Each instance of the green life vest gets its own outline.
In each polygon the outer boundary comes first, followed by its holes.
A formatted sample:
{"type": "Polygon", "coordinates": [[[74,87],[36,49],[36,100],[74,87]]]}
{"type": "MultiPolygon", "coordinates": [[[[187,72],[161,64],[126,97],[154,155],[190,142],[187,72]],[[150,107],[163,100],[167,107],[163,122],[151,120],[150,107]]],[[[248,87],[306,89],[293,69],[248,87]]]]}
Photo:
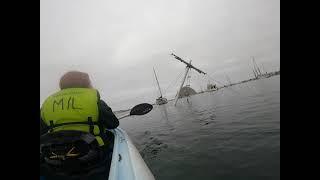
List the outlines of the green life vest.
{"type": "Polygon", "coordinates": [[[97,90],[85,88],[70,88],[68,89],[62,90],[48,97],[42,106],[41,111],[41,117],[48,127],[50,127],[50,132],[67,131],[73,130],[78,131],[86,132],[95,135],[98,142],[101,146],[105,144],[100,136],[101,131],[96,123],[98,123],[99,115],[98,103],[99,99],[97,90]]]}

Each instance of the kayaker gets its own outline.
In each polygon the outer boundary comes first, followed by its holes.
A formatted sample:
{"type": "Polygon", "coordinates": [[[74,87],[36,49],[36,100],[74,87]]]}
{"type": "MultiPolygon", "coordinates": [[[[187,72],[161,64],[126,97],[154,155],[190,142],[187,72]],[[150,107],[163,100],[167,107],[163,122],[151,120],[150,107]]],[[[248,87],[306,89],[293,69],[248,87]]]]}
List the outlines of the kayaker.
{"type": "MultiPolygon", "coordinates": [[[[64,147],[68,152],[64,155],[57,155],[54,149],[52,151],[52,144],[59,142],[63,143],[65,136],[66,144],[75,144],[72,139],[82,138],[85,141],[93,137],[94,141],[99,148],[106,152],[107,152],[112,144],[113,134],[106,129],[116,129],[119,125],[119,120],[114,114],[111,108],[102,100],[100,98],[99,92],[93,88],[88,74],[83,72],[71,71],[63,75],[60,80],[60,91],[48,97],[43,104],[40,111],[40,143],[46,143],[51,145],[46,152],[48,160],[65,160],[69,157],[75,157],[83,155],[82,151],[88,152],[88,146],[71,147],[64,147]],[[58,142],[56,138],[60,138],[58,142]]],[[[41,163],[41,152],[40,154],[40,165],[41,163]]],[[[74,170],[75,167],[68,167],[74,170]]],[[[90,147],[93,147],[91,143],[90,147]]],[[[53,146],[57,147],[58,145],[53,146]]],[[[77,165],[78,163],[73,164],[77,165]]]]}

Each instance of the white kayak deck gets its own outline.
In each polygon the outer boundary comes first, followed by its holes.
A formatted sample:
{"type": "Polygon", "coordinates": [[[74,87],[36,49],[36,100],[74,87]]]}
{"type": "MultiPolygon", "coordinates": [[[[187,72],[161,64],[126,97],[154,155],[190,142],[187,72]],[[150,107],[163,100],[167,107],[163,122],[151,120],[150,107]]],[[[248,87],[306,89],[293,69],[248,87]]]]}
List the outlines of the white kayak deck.
{"type": "Polygon", "coordinates": [[[114,133],[114,148],[113,150],[111,166],[109,174],[109,180],[155,180],[153,175],[142,158],[140,154],[136,148],[133,144],[126,132],[120,128],[118,128],[110,131],[114,133]]]}

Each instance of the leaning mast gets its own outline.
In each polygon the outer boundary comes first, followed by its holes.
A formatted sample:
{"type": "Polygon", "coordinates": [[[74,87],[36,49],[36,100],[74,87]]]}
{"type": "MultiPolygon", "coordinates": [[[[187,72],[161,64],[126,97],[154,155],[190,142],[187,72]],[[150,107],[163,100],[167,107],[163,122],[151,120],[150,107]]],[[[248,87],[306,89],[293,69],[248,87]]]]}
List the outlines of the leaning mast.
{"type": "Polygon", "coordinates": [[[162,97],[162,93],[159,83],[156,73],[154,67],[153,69],[154,73],[157,83],[160,94],[160,97],[162,97]]]}
{"type": "Polygon", "coordinates": [[[187,76],[190,70],[193,69],[197,71],[198,73],[203,74],[205,75],[206,73],[199,69],[195,67],[190,63],[192,62],[191,59],[189,63],[184,60],[176,55],[172,53],[171,55],[175,57],[174,58],[183,63],[186,64],[185,74],[183,78],[182,82],[177,93],[174,105],[176,106],[177,102],[179,98],[179,94],[181,90],[182,89],[185,82],[187,76]]]}

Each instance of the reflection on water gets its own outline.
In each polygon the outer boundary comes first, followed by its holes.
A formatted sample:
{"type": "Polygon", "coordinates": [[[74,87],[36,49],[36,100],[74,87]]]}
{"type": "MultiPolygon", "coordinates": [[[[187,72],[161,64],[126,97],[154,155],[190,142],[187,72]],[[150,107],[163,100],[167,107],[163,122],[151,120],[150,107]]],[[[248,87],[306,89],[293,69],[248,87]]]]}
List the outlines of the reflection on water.
{"type": "Polygon", "coordinates": [[[165,123],[169,128],[169,130],[174,130],[174,126],[171,124],[170,123],[169,119],[166,105],[165,105],[158,106],[159,109],[163,115],[163,116],[160,121],[160,122],[162,121],[166,122],[165,123]]]}

